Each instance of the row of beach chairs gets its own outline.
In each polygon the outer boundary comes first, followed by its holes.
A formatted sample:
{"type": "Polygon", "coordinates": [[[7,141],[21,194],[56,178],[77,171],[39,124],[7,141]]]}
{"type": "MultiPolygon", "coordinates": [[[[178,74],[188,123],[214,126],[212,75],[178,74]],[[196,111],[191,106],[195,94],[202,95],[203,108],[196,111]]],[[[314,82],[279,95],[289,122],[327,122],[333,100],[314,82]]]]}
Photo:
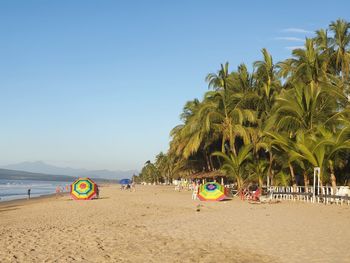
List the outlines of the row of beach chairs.
{"type": "Polygon", "coordinates": [[[267,194],[269,195],[270,199],[285,200],[302,201],[306,202],[321,203],[329,204],[333,203],[342,205],[344,203],[348,205],[350,204],[350,194],[349,196],[350,191],[348,187],[341,186],[337,188],[336,192],[334,192],[332,187],[327,186],[316,189],[315,196],[312,187],[307,187],[298,186],[295,188],[291,186],[272,186],[267,189],[267,194]]]}

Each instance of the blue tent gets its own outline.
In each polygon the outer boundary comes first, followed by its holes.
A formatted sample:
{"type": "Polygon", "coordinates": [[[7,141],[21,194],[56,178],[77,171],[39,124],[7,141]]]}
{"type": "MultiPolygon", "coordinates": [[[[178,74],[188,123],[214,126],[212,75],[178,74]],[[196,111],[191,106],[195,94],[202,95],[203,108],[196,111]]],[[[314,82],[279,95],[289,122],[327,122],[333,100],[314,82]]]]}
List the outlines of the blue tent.
{"type": "Polygon", "coordinates": [[[131,180],[129,179],[122,179],[118,182],[123,185],[131,184],[131,180]]]}

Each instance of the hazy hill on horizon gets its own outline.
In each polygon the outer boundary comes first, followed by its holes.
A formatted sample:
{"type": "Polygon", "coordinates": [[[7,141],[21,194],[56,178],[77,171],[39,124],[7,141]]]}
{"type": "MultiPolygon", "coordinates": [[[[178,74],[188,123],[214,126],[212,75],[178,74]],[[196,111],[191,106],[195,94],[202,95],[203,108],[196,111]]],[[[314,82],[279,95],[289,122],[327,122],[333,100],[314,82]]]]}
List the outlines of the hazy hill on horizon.
{"type": "Polygon", "coordinates": [[[13,170],[5,169],[0,168],[0,179],[15,180],[31,180],[52,181],[62,181],[71,182],[73,178],[72,176],[62,175],[51,175],[39,173],[35,173],[22,171],[13,170]]]}
{"type": "Polygon", "coordinates": [[[102,170],[95,170],[79,169],[68,167],[61,167],[48,164],[42,161],[37,161],[35,162],[23,162],[15,164],[5,165],[0,168],[11,170],[22,171],[32,173],[37,173],[51,175],[61,175],[79,177],[86,177],[106,179],[112,179],[117,180],[125,178],[131,178],[133,174],[139,173],[137,170],[118,171],[102,170]]]}
{"type": "MultiPolygon", "coordinates": [[[[30,180],[49,181],[53,181],[68,182],[72,183],[78,176],[58,175],[47,174],[39,173],[35,173],[22,171],[5,169],[0,168],[0,179],[9,180],[30,180]]],[[[91,177],[95,182],[117,182],[117,180],[113,180],[111,179],[91,177]]]]}

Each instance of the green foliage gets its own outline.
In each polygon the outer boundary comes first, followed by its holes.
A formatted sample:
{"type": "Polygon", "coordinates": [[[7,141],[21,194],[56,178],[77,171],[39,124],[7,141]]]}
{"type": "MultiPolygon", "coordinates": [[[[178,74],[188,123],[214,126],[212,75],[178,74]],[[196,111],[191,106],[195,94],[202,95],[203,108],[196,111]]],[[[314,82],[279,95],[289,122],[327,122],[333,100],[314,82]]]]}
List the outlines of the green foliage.
{"type": "Polygon", "coordinates": [[[283,171],[278,172],[276,176],[274,181],[274,185],[279,186],[289,186],[291,182],[290,177],[289,175],[282,170],[283,171]]]}
{"type": "Polygon", "coordinates": [[[195,99],[186,103],[181,116],[182,123],[170,131],[171,139],[169,151],[158,155],[154,164],[150,162],[145,164],[140,176],[149,181],[165,181],[203,171],[222,170],[241,187],[247,182],[256,181],[261,185],[266,183],[268,176],[275,184],[286,185],[295,182],[297,176],[310,174],[315,166],[322,167],[322,182],[329,182],[330,175],[337,171],[337,182],[345,182],[349,176],[350,170],[349,156],[350,152],[349,132],[350,128],[349,78],[350,58],[350,23],[341,19],[330,24],[328,29],[317,30],[314,38],[306,38],[304,48],[292,50],[292,57],[275,64],[272,57],[266,49],[262,49],[262,59],[253,64],[253,73],[249,72],[245,64],[240,64],[236,71],[230,71],[229,63],[221,64],[217,73],[209,73],[206,78],[209,89],[201,100],[195,99]]]}
{"type": "Polygon", "coordinates": [[[216,152],[212,154],[215,156],[221,157],[224,161],[224,162],[221,168],[227,176],[232,177],[234,178],[237,183],[239,189],[243,187],[244,183],[247,178],[247,172],[246,165],[251,155],[252,146],[250,145],[245,145],[240,148],[240,149],[237,155],[235,155],[232,153],[228,155],[224,153],[220,152],[216,152]]]}

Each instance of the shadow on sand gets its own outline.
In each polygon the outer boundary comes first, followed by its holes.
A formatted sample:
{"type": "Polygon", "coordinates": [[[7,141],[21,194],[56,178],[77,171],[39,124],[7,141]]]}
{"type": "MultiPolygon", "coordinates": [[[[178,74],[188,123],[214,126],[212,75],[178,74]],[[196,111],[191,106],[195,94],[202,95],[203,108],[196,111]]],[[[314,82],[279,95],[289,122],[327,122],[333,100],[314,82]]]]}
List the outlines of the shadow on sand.
{"type": "Polygon", "coordinates": [[[18,205],[10,205],[8,206],[0,207],[0,213],[3,212],[9,211],[18,210],[20,206],[18,205]]]}

